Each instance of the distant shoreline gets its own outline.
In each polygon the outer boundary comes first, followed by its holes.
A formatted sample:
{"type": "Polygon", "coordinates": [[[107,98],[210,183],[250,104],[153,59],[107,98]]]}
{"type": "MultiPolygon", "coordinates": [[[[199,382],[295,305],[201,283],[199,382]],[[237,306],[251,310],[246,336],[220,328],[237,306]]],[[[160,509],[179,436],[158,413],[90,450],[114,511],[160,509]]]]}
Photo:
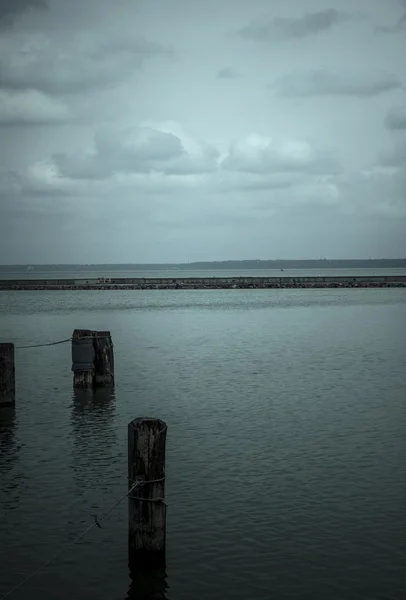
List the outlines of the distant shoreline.
{"type": "Polygon", "coordinates": [[[19,280],[0,280],[0,291],[49,290],[121,290],[180,289],[184,290],[199,289],[279,289],[340,288],[372,288],[395,287],[406,287],[406,275],[381,275],[377,276],[332,276],[274,277],[213,277],[159,278],[105,278],[37,280],[33,279],[19,280]]]}

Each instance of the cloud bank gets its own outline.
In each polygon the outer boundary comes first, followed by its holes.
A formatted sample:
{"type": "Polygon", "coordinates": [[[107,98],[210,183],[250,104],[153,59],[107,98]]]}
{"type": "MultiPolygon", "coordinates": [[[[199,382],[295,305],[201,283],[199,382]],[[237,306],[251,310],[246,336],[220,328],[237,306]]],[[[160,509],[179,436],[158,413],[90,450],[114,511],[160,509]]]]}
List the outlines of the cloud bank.
{"type": "Polygon", "coordinates": [[[238,32],[241,37],[248,40],[252,40],[260,42],[272,42],[298,40],[309,36],[313,36],[328,31],[337,25],[351,18],[349,14],[331,8],[326,10],[315,12],[308,12],[299,17],[284,18],[280,17],[270,20],[254,22],[242,28],[238,32]]]}

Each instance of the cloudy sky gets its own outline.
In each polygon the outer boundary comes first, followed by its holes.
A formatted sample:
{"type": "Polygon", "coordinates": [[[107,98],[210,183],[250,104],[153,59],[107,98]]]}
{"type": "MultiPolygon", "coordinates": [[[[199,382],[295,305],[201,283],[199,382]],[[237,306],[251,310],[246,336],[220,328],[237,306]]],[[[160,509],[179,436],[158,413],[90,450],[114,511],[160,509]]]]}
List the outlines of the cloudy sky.
{"type": "Polygon", "coordinates": [[[406,0],[386,0],[146,0],[0,0],[0,263],[184,262],[188,261],[269,258],[352,258],[406,257],[406,0]]]}

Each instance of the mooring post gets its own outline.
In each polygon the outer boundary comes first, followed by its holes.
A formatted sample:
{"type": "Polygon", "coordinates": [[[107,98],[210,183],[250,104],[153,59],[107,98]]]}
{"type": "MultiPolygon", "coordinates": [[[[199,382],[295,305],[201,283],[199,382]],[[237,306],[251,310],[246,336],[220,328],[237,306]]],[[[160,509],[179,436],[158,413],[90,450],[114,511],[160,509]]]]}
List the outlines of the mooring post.
{"type": "Polygon", "coordinates": [[[166,565],[163,561],[161,564],[148,564],[139,562],[131,567],[129,574],[130,578],[130,584],[126,600],[167,600],[166,592],[168,588],[167,580],[166,565]]]}
{"type": "Polygon", "coordinates": [[[110,331],[99,331],[95,333],[94,341],[95,355],[95,387],[114,387],[114,359],[113,346],[110,331]]]}
{"type": "Polygon", "coordinates": [[[93,387],[93,384],[95,372],[94,368],[95,358],[95,353],[93,339],[93,333],[91,330],[75,329],[72,336],[72,370],[74,374],[73,381],[73,386],[76,388],[89,388],[93,387]]]}
{"type": "Polygon", "coordinates": [[[73,383],[73,387],[78,388],[114,387],[114,361],[113,346],[110,333],[109,331],[98,331],[79,329],[75,329],[72,336],[72,370],[74,374],[73,383]]]}
{"type": "Polygon", "coordinates": [[[13,406],[15,403],[15,374],[14,351],[14,344],[10,343],[0,343],[0,407],[13,406]]]}
{"type": "Polygon", "coordinates": [[[129,497],[129,566],[139,563],[157,563],[164,564],[165,560],[166,526],[165,480],[165,455],[167,424],[159,419],[144,417],[133,420],[128,426],[128,475],[129,497]],[[135,490],[131,488],[136,484],[135,490]]]}

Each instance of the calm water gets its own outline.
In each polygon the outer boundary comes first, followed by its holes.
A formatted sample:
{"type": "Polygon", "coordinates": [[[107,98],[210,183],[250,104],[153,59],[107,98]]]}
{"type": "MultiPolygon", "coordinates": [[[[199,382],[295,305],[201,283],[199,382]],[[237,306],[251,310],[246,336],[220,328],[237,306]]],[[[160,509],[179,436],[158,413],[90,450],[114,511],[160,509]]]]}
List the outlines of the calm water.
{"type": "Polygon", "coordinates": [[[0,266],[0,279],[86,279],[103,277],[138,278],[148,278],[225,277],[269,277],[334,276],[391,275],[406,275],[406,268],[378,269],[371,268],[361,269],[351,268],[341,269],[337,268],[331,269],[287,269],[283,270],[277,269],[243,269],[235,270],[231,269],[197,270],[170,269],[164,270],[153,269],[149,270],[141,270],[131,269],[125,270],[106,266],[105,270],[93,270],[82,267],[77,270],[52,270],[48,267],[46,270],[36,267],[32,270],[14,269],[16,270],[5,269],[0,266]]]}
{"type": "MultiPolygon", "coordinates": [[[[115,394],[73,395],[69,344],[45,348],[16,350],[17,400],[15,411],[0,412],[0,537],[1,543],[0,596],[72,540],[127,490],[127,423],[136,416],[157,416],[168,422],[167,463],[168,535],[166,598],[173,600],[406,599],[406,372],[406,289],[361,290],[298,290],[194,291],[0,292],[0,339],[18,344],[40,343],[69,337],[74,328],[110,329],[115,343],[117,385],[115,394]]],[[[124,600],[128,594],[126,501],[97,528],[11,598],[124,600]]],[[[133,590],[131,598],[144,598],[133,590]]]]}

